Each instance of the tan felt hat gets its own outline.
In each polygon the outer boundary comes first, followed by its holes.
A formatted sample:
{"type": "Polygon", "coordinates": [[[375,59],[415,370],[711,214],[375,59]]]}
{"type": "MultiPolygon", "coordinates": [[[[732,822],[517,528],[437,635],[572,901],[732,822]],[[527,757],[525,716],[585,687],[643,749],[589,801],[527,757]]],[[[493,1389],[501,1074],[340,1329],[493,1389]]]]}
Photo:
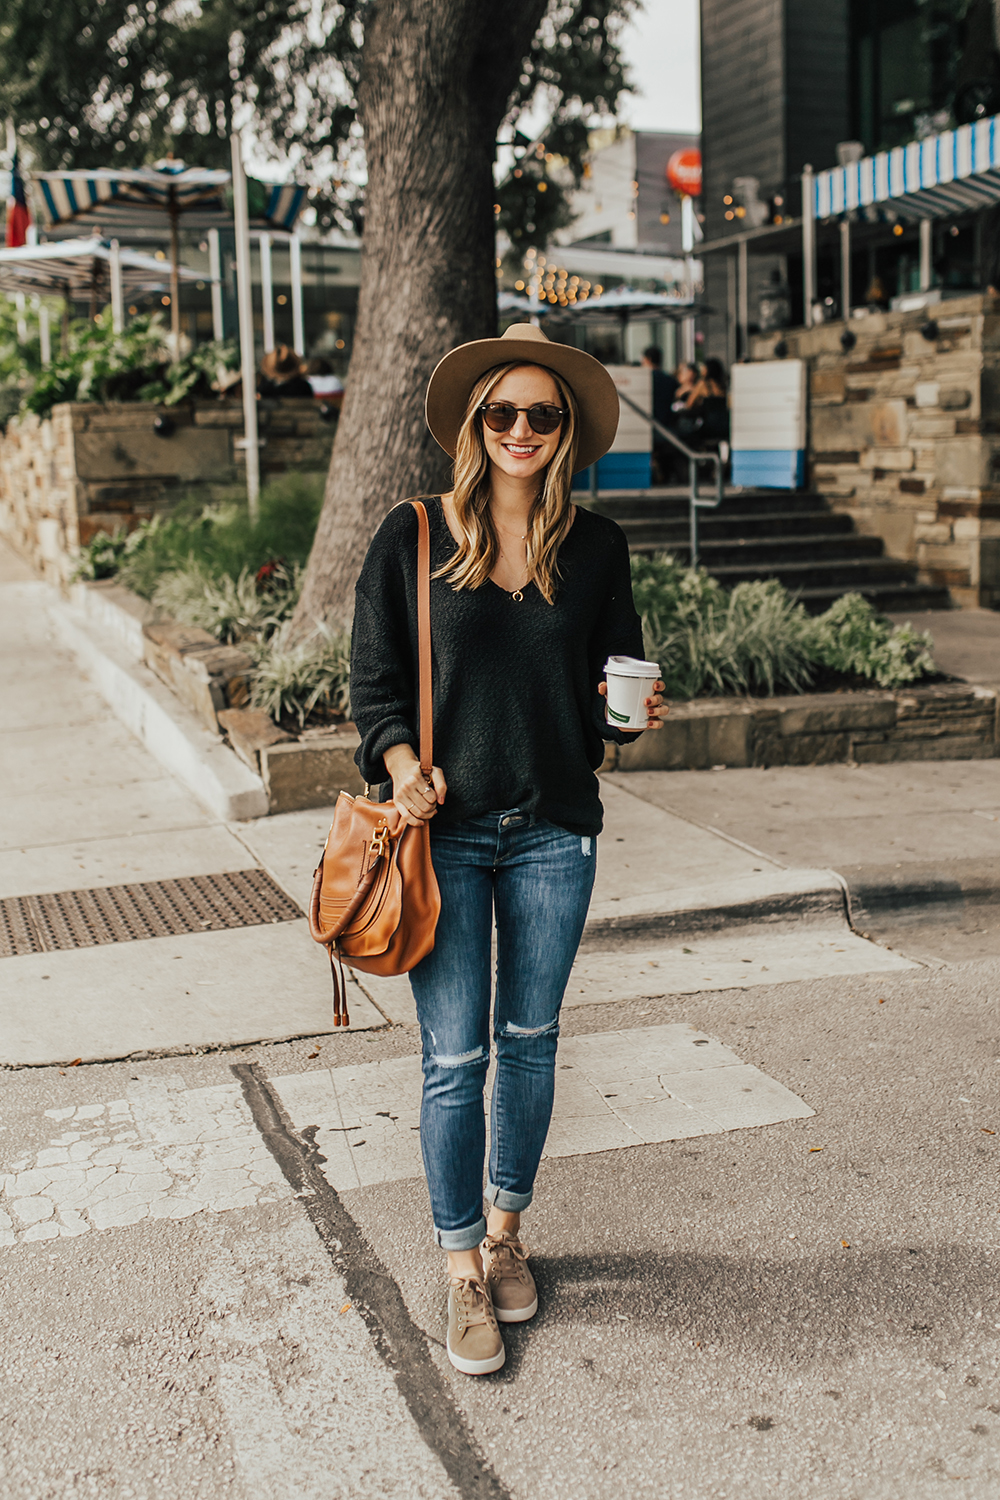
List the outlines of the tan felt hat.
{"type": "Polygon", "coordinates": [[[580,349],[550,341],[536,325],[514,324],[500,337],[469,342],[451,351],[439,362],[429,381],[425,405],[426,421],[433,436],[448,455],[454,458],[460,428],[467,412],[470,393],[477,380],[493,367],[514,361],[542,366],[559,374],[572,390],[579,408],[578,450],[574,468],[578,471],[590,466],[608,451],[615,437],[619,419],[619,398],[612,378],[600,362],[580,349]]]}

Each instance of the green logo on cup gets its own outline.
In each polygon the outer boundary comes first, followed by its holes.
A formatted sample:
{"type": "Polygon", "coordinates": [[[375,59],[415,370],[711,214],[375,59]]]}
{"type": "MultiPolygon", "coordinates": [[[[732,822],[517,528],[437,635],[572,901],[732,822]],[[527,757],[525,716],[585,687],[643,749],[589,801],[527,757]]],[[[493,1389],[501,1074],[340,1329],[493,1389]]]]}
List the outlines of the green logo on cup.
{"type": "Polygon", "coordinates": [[[609,718],[621,723],[629,723],[630,716],[626,714],[621,714],[617,712],[609,705],[607,710],[609,718]]]}

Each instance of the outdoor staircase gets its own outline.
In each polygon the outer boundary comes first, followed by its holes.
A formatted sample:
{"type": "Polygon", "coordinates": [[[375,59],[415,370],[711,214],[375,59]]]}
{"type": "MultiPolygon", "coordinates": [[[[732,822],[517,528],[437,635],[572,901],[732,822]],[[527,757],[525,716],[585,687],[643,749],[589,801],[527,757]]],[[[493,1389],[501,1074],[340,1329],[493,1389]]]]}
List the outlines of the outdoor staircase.
{"type": "MultiPolygon", "coordinates": [[[[887,557],[880,537],[859,535],[850,516],[833,512],[823,495],[803,492],[746,489],[728,494],[717,509],[699,509],[699,563],[724,586],[757,579],[777,579],[814,614],[822,613],[841,595],[857,591],[883,612],[935,610],[951,608],[947,588],[918,582],[915,565],[887,557]]],[[[667,551],[683,562],[689,559],[689,499],[686,490],[658,490],[601,494],[593,508],[615,520],[627,534],[631,551],[638,553],[667,551]]]]}

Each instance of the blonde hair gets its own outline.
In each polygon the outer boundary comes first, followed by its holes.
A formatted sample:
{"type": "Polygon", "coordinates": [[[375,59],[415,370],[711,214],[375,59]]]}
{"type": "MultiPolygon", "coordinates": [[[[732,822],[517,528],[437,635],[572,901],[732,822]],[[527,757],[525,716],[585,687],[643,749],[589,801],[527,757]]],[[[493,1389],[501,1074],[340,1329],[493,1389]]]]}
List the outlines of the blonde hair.
{"type": "MultiPolygon", "coordinates": [[[[490,463],[482,431],[482,419],[479,408],[505,375],[531,361],[516,361],[496,366],[481,377],[470,393],[468,408],[458,435],[454,465],[453,512],[461,537],[451,558],[433,576],[447,578],[455,590],[479,588],[488,581],[499,560],[500,545],[490,512],[490,463]]],[[[544,473],[542,488],[530,511],[526,542],[527,582],[533,581],[546,601],[553,604],[558,573],[558,550],[572,523],[570,492],[578,439],[579,413],[572,390],[555,371],[538,365],[554,378],[565,413],[559,447],[544,473]]]]}

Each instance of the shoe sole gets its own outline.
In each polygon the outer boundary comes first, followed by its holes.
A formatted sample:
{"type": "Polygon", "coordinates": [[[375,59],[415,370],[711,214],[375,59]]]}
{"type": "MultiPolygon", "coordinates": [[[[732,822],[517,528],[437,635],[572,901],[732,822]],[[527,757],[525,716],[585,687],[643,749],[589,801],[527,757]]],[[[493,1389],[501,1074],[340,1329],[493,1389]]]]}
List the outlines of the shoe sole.
{"type": "Polygon", "coordinates": [[[531,1319],[537,1311],[538,1303],[537,1297],[530,1305],[519,1309],[504,1309],[499,1307],[494,1303],[494,1315],[498,1323],[518,1323],[531,1319]]]}
{"type": "Polygon", "coordinates": [[[476,1361],[463,1358],[453,1353],[449,1345],[445,1347],[450,1363],[460,1372],[468,1375],[477,1376],[495,1372],[504,1365],[506,1356],[506,1349],[502,1346],[496,1355],[487,1360],[476,1361]]]}

